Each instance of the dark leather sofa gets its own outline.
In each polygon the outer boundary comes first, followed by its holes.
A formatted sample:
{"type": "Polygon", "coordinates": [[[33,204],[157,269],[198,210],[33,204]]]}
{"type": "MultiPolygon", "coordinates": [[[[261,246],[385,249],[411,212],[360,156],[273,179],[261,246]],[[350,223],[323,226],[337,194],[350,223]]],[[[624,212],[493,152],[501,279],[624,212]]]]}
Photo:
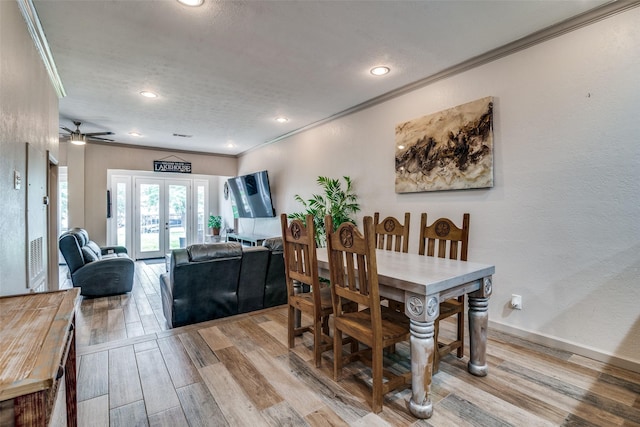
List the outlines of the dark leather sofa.
{"type": "Polygon", "coordinates": [[[67,264],[73,285],[81,288],[81,295],[91,297],[99,297],[119,294],[130,292],[132,288],[135,266],[134,261],[128,257],[126,248],[120,246],[100,247],[90,239],[87,231],[81,228],[74,228],[60,235],[59,242],[59,248],[67,264]]]}
{"type": "Polygon", "coordinates": [[[187,248],[172,251],[169,272],[160,276],[161,296],[164,316],[170,328],[182,326],[283,304],[287,303],[287,297],[281,237],[264,240],[263,246],[253,247],[243,247],[240,243],[234,242],[192,245],[187,248]]]}

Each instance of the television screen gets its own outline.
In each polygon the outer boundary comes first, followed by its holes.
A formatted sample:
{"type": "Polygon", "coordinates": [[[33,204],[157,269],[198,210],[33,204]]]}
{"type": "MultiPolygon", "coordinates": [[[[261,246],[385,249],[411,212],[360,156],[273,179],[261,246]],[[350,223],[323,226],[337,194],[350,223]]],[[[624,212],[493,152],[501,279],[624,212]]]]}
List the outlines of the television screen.
{"type": "Polygon", "coordinates": [[[274,217],[275,213],[272,204],[269,182],[267,171],[253,173],[228,179],[228,185],[235,205],[238,213],[238,217],[243,218],[274,217]]]}

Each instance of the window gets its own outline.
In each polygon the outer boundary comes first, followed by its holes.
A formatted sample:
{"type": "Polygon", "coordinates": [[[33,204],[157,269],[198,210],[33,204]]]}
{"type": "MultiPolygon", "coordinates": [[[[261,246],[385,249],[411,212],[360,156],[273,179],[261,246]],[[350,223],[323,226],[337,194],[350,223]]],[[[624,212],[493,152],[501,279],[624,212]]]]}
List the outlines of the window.
{"type": "Polygon", "coordinates": [[[62,165],[59,169],[58,194],[59,194],[58,215],[58,227],[59,225],[58,236],[65,232],[69,229],[68,222],[68,190],[67,167],[62,165]]]}

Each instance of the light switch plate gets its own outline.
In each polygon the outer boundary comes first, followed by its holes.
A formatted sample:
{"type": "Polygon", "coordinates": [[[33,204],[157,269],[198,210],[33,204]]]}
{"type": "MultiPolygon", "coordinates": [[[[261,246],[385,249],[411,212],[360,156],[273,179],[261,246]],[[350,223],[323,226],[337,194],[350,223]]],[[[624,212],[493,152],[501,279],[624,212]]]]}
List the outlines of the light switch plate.
{"type": "Polygon", "coordinates": [[[15,170],[14,171],[14,189],[18,190],[21,189],[21,175],[19,171],[15,170]]]}

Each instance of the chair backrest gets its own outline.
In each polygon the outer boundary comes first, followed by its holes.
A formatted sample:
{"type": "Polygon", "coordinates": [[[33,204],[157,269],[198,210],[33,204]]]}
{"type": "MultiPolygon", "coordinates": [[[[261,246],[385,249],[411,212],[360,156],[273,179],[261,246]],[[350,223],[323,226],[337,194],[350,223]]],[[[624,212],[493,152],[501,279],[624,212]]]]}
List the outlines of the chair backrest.
{"type": "Polygon", "coordinates": [[[288,295],[292,297],[295,293],[294,281],[298,281],[311,287],[315,306],[320,308],[320,284],[318,276],[318,268],[316,252],[315,231],[312,215],[306,215],[305,222],[295,219],[288,223],[287,216],[284,212],[281,216],[281,221],[284,261],[286,279],[288,295]]]}
{"type": "Polygon", "coordinates": [[[374,225],[376,245],[377,249],[392,250],[406,253],[408,252],[410,213],[405,213],[404,220],[404,224],[401,224],[396,218],[389,216],[383,219],[381,223],[379,220],[380,216],[378,212],[375,212],[373,221],[374,225]]]}
{"type": "Polygon", "coordinates": [[[469,226],[470,216],[467,212],[463,216],[463,221],[461,229],[450,220],[446,218],[440,218],[433,222],[431,225],[427,226],[427,213],[422,213],[421,219],[419,255],[435,256],[443,258],[457,259],[467,261],[468,248],[469,226]]]}
{"type": "Polygon", "coordinates": [[[360,232],[354,224],[347,222],[343,223],[334,232],[331,218],[328,214],[325,218],[325,227],[327,234],[327,246],[334,314],[338,317],[342,315],[341,305],[341,299],[345,299],[369,308],[371,313],[372,326],[381,325],[381,313],[376,259],[375,236],[372,217],[368,216],[364,217],[364,235],[360,232]]]}

